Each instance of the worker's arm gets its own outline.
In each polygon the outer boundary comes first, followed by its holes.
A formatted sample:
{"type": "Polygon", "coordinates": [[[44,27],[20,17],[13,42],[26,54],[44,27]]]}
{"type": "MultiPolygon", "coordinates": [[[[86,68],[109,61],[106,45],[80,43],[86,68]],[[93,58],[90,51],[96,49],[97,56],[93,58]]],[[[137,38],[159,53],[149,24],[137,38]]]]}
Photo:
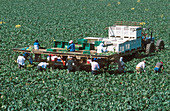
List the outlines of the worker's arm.
{"type": "Polygon", "coordinates": [[[102,46],[101,52],[102,50],[102,54],[104,52],[104,48],[102,46]]]}
{"type": "Polygon", "coordinates": [[[24,56],[23,58],[24,62],[26,60],[24,56]]]}
{"type": "Polygon", "coordinates": [[[69,49],[70,49],[72,44],[71,44],[66,48],[69,49]]]}
{"type": "Polygon", "coordinates": [[[143,63],[143,70],[145,73],[145,63],[143,63]]]}
{"type": "Polygon", "coordinates": [[[99,63],[98,65],[98,69],[100,69],[99,63]]]}
{"type": "Polygon", "coordinates": [[[17,63],[19,63],[19,59],[17,57],[17,63]]]}

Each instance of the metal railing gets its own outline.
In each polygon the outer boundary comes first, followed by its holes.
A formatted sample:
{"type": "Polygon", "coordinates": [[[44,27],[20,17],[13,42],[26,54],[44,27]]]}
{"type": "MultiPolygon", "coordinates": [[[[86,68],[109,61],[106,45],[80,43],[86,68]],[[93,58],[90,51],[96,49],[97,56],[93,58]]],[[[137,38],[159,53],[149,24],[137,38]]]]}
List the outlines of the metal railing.
{"type": "Polygon", "coordinates": [[[132,26],[141,26],[141,22],[137,22],[129,21],[117,21],[116,20],[115,25],[119,25],[132,26]]]}

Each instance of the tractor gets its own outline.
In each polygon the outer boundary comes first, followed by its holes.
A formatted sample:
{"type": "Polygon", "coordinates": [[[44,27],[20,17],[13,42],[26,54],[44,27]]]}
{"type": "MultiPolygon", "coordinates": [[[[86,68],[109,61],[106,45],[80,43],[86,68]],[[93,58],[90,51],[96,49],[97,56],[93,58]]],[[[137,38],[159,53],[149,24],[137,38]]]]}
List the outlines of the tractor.
{"type": "Polygon", "coordinates": [[[162,40],[157,40],[156,45],[154,44],[155,40],[153,36],[152,38],[153,31],[149,28],[143,28],[142,33],[142,50],[146,52],[146,54],[153,53],[156,51],[154,50],[158,51],[164,49],[164,41],[162,40]],[[147,37],[148,36],[150,37],[147,37]]]}

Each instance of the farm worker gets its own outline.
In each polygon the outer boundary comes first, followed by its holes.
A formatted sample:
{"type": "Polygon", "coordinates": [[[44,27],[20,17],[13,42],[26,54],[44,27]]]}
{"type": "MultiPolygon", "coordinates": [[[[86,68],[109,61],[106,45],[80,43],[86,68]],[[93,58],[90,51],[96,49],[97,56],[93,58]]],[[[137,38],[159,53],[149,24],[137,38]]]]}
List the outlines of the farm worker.
{"type": "Polygon", "coordinates": [[[66,48],[71,50],[70,51],[70,52],[74,52],[75,50],[75,43],[74,45],[73,40],[70,40],[69,43],[70,45],[66,48]]]}
{"type": "Polygon", "coordinates": [[[33,64],[33,60],[32,55],[30,55],[29,62],[29,64],[33,64]]]}
{"type": "Polygon", "coordinates": [[[68,57],[68,60],[66,64],[68,71],[68,73],[72,72],[74,68],[73,67],[75,64],[73,60],[72,61],[72,57],[68,57]]]}
{"type": "Polygon", "coordinates": [[[163,62],[161,61],[162,62],[157,62],[155,68],[154,67],[154,72],[161,72],[161,68],[163,72],[163,62]]]}
{"type": "Polygon", "coordinates": [[[26,60],[27,58],[30,54],[26,52],[24,52],[23,55],[26,60]]]}
{"type": "Polygon", "coordinates": [[[25,59],[23,55],[22,54],[18,56],[17,61],[19,69],[24,68],[25,63],[25,59]]]}
{"type": "Polygon", "coordinates": [[[97,53],[103,53],[104,51],[104,44],[102,43],[101,42],[99,46],[97,46],[97,53]]]}
{"type": "Polygon", "coordinates": [[[50,61],[50,56],[47,56],[47,61],[50,61]]]}
{"type": "Polygon", "coordinates": [[[38,40],[35,40],[34,44],[33,45],[35,50],[36,48],[36,50],[40,48],[40,44],[39,44],[38,40]]]}
{"type": "Polygon", "coordinates": [[[54,61],[52,62],[57,61],[57,57],[58,58],[55,54],[54,56],[51,56],[51,61],[54,61]]]}
{"type": "Polygon", "coordinates": [[[97,60],[97,58],[93,58],[92,62],[91,63],[91,71],[92,69],[91,73],[93,74],[97,74],[98,70],[100,67],[98,63],[96,62],[97,60]]]}
{"type": "Polygon", "coordinates": [[[47,61],[51,61],[52,55],[53,57],[53,54],[49,54],[47,57],[47,61]]]}
{"type": "Polygon", "coordinates": [[[59,58],[58,56],[57,61],[60,62],[62,61],[60,56],[59,58]]]}
{"type": "Polygon", "coordinates": [[[40,62],[37,67],[39,69],[37,70],[43,71],[44,70],[45,71],[47,67],[48,64],[49,66],[49,63],[44,62],[40,62]]]}
{"type": "Polygon", "coordinates": [[[65,61],[60,57],[58,57],[57,60],[57,62],[62,62],[65,67],[65,61]]]}
{"type": "Polygon", "coordinates": [[[136,69],[137,73],[140,73],[142,69],[145,73],[145,65],[146,61],[145,60],[137,64],[136,69]]]}
{"type": "Polygon", "coordinates": [[[118,69],[119,73],[123,73],[125,68],[125,63],[123,61],[123,57],[120,57],[118,64],[118,69]]]}
{"type": "Polygon", "coordinates": [[[90,64],[92,61],[89,57],[87,60],[87,64],[90,64]]]}
{"type": "MultiPolygon", "coordinates": [[[[40,48],[40,44],[39,44],[38,40],[36,40],[33,45],[35,50],[38,50],[40,48]]],[[[40,54],[35,54],[35,61],[39,61],[39,58],[40,54]]]]}

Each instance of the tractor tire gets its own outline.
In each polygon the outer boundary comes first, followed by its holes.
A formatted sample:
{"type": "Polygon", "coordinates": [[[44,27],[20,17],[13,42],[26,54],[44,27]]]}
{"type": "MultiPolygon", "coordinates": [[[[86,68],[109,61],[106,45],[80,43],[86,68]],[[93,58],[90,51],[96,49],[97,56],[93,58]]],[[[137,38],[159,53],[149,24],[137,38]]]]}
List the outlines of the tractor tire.
{"type": "Polygon", "coordinates": [[[156,45],[156,49],[157,51],[160,50],[164,49],[164,41],[162,40],[158,40],[156,45]]]}
{"type": "Polygon", "coordinates": [[[146,54],[153,53],[155,52],[155,47],[154,43],[150,43],[146,45],[146,54]]]}

